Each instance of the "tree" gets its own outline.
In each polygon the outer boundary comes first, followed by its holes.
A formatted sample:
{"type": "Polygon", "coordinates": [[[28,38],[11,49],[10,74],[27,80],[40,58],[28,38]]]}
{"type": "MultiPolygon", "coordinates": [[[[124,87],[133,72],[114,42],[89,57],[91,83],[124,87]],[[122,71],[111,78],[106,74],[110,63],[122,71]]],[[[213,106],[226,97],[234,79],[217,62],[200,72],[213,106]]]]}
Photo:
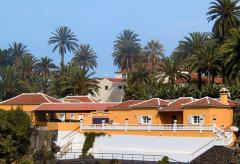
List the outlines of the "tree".
{"type": "Polygon", "coordinates": [[[54,31],[56,32],[51,34],[54,35],[50,37],[48,42],[49,46],[50,44],[54,44],[53,53],[57,48],[59,51],[60,56],[61,54],[61,65],[64,65],[64,55],[66,54],[67,50],[70,52],[71,52],[78,46],[76,42],[79,41],[76,39],[76,35],[72,32],[70,28],[66,26],[61,26],[63,27],[59,27],[54,31]]]}
{"type": "Polygon", "coordinates": [[[13,64],[13,60],[11,55],[10,54],[9,49],[0,49],[0,63],[1,67],[4,67],[8,65],[12,66],[13,64]]]}
{"type": "Polygon", "coordinates": [[[209,22],[215,20],[212,30],[216,38],[217,38],[221,41],[223,41],[229,35],[229,31],[231,28],[235,28],[239,26],[240,24],[239,18],[240,14],[240,6],[238,6],[238,4],[239,0],[217,0],[215,1],[210,3],[211,5],[207,14],[208,16],[209,14],[208,20],[209,22]]]}
{"type": "Polygon", "coordinates": [[[208,84],[210,84],[210,80],[211,74],[213,75],[214,70],[220,69],[219,68],[218,62],[219,60],[219,53],[217,45],[214,41],[210,41],[206,43],[203,48],[195,52],[192,56],[188,58],[188,62],[189,62],[192,68],[196,68],[198,70],[207,70],[208,78],[208,84]]]}
{"type": "Polygon", "coordinates": [[[152,68],[153,72],[156,64],[156,63],[160,61],[160,59],[164,57],[164,49],[162,44],[157,40],[151,40],[151,42],[150,40],[144,48],[145,55],[146,53],[151,62],[152,66],[152,68]]]}
{"type": "Polygon", "coordinates": [[[17,110],[12,110],[8,111],[0,110],[0,158],[6,160],[6,163],[11,163],[20,158],[28,152],[28,149],[30,145],[30,136],[29,138],[31,131],[31,120],[29,116],[23,111],[19,108],[15,109],[17,110]]]}
{"type": "Polygon", "coordinates": [[[19,65],[18,67],[20,72],[23,79],[24,80],[26,80],[28,76],[30,76],[33,72],[35,68],[37,60],[32,54],[28,53],[24,54],[20,60],[19,65]]]}
{"type": "Polygon", "coordinates": [[[139,59],[139,58],[141,50],[140,42],[139,44],[140,39],[138,39],[138,35],[133,31],[129,30],[125,30],[117,36],[117,40],[114,43],[114,51],[112,55],[114,59],[114,65],[116,65],[122,70],[130,70],[133,68],[134,64],[136,64],[139,59]]]}
{"type": "Polygon", "coordinates": [[[192,63],[189,63],[185,61],[198,51],[200,51],[204,46],[209,39],[209,35],[208,33],[194,32],[193,33],[189,33],[189,36],[185,37],[184,36],[185,40],[179,42],[179,44],[176,50],[173,55],[179,63],[183,63],[184,67],[188,69],[194,70],[194,69],[197,71],[198,75],[198,86],[200,90],[202,83],[202,74],[203,70],[201,69],[195,69],[196,68],[191,66],[193,66],[192,63]]]}
{"type": "Polygon", "coordinates": [[[75,55],[72,60],[75,64],[79,65],[83,70],[87,70],[96,68],[97,66],[97,60],[96,62],[97,57],[95,51],[91,48],[89,44],[82,44],[81,46],[80,44],[74,52],[75,55]]]}
{"type": "Polygon", "coordinates": [[[99,87],[96,79],[91,79],[91,78],[94,74],[94,72],[90,73],[88,71],[84,70],[77,66],[72,65],[74,66],[69,66],[68,71],[64,76],[64,78],[63,82],[62,80],[60,85],[62,86],[61,89],[64,92],[68,91],[69,92],[74,95],[84,95],[91,94],[93,97],[97,91],[98,92],[99,87]]]}
{"type": "Polygon", "coordinates": [[[224,63],[224,64],[226,68],[226,74],[228,75],[229,79],[235,79],[239,77],[240,65],[239,66],[240,56],[240,29],[231,29],[229,33],[231,33],[230,34],[229,38],[225,40],[223,45],[221,46],[220,51],[223,55],[225,60],[224,63]]]}
{"type": "Polygon", "coordinates": [[[41,59],[37,61],[36,66],[36,72],[40,73],[38,74],[45,76],[43,77],[48,77],[50,73],[56,69],[57,69],[57,67],[53,62],[53,60],[49,58],[47,56],[43,58],[39,58],[41,59]]]}
{"type": "Polygon", "coordinates": [[[15,43],[11,43],[13,44],[8,46],[10,46],[9,51],[10,55],[14,58],[14,63],[16,67],[18,67],[21,59],[23,55],[29,52],[27,49],[27,46],[21,43],[13,42],[15,43]]]}
{"type": "Polygon", "coordinates": [[[176,59],[174,56],[169,56],[171,57],[166,57],[162,60],[163,61],[159,63],[159,71],[162,72],[163,72],[163,77],[164,81],[167,80],[167,82],[173,85],[174,85],[174,84],[177,78],[178,79],[187,79],[188,77],[188,75],[184,73],[183,74],[181,70],[182,66],[181,63],[177,60],[176,59]]]}
{"type": "Polygon", "coordinates": [[[18,94],[18,87],[17,87],[19,83],[18,82],[19,76],[15,68],[11,67],[12,66],[8,66],[1,69],[0,70],[0,87],[1,99],[4,100],[12,97],[18,94]]]}

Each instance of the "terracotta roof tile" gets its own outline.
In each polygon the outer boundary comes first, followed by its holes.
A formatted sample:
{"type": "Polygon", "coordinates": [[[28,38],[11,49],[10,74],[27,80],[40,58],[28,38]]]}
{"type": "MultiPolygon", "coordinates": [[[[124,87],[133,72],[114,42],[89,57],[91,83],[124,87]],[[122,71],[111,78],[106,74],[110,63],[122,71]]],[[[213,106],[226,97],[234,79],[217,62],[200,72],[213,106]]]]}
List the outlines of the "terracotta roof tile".
{"type": "Polygon", "coordinates": [[[144,101],[145,100],[128,100],[126,101],[121,103],[110,108],[111,109],[128,109],[130,106],[144,101]]]}
{"type": "Polygon", "coordinates": [[[134,105],[131,105],[131,108],[136,108],[151,107],[160,107],[160,106],[162,107],[167,106],[169,102],[165,100],[157,98],[154,98],[147,100],[134,105]]]}
{"type": "Polygon", "coordinates": [[[87,96],[67,96],[63,98],[63,101],[68,102],[96,102],[98,101],[94,99],[87,96]]]}
{"type": "Polygon", "coordinates": [[[199,99],[191,103],[187,103],[183,105],[184,109],[186,107],[203,107],[208,106],[221,107],[225,107],[229,105],[225,105],[223,104],[218,100],[208,97],[204,97],[204,98],[199,99]]]}
{"type": "Polygon", "coordinates": [[[24,93],[22,94],[21,94],[17,96],[10,99],[6,100],[2,102],[0,102],[0,104],[5,105],[38,105],[44,103],[54,103],[59,102],[61,101],[50,96],[46,95],[42,93],[24,93]]]}
{"type": "Polygon", "coordinates": [[[114,83],[121,82],[127,81],[125,80],[127,79],[118,78],[104,78],[114,83]]]}
{"type": "Polygon", "coordinates": [[[159,109],[160,113],[162,111],[182,111],[183,104],[190,103],[188,102],[193,102],[194,100],[194,98],[190,97],[181,97],[169,103],[166,107],[162,108],[159,109]]]}
{"type": "Polygon", "coordinates": [[[65,111],[63,112],[72,111],[102,111],[107,109],[108,108],[118,104],[119,103],[101,103],[97,102],[99,103],[45,103],[40,105],[33,110],[36,111],[65,111]]]}

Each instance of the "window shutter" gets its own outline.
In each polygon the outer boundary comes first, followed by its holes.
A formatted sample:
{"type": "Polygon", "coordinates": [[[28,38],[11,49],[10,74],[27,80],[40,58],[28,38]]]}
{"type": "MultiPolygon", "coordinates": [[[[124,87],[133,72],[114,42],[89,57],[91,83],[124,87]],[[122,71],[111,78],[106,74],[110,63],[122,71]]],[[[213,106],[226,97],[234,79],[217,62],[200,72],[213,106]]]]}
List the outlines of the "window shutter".
{"type": "Polygon", "coordinates": [[[150,120],[151,125],[153,121],[152,119],[152,116],[149,116],[150,120]]]}
{"type": "Polygon", "coordinates": [[[138,116],[138,124],[142,124],[142,116],[138,116]]]}
{"type": "Polygon", "coordinates": [[[204,124],[204,116],[202,114],[200,117],[202,120],[202,124],[204,124]]]}
{"type": "Polygon", "coordinates": [[[188,116],[188,124],[192,124],[192,116],[188,116]]]}

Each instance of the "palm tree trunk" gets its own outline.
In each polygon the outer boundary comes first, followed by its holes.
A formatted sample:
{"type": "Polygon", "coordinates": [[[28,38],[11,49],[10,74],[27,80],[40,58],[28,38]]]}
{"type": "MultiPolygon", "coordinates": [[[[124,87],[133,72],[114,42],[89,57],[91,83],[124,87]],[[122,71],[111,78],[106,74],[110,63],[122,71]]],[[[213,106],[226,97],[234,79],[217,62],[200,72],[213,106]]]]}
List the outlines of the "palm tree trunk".
{"type": "Polygon", "coordinates": [[[62,51],[61,56],[61,61],[60,65],[64,66],[64,53],[62,51]]]}

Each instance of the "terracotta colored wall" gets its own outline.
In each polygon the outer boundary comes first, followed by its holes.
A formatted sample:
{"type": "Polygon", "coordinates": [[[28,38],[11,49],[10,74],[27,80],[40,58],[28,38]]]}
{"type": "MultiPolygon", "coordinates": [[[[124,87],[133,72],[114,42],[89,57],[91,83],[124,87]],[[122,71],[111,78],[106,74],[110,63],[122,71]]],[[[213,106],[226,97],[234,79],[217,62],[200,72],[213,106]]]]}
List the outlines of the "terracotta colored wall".
{"type": "Polygon", "coordinates": [[[27,112],[31,112],[34,108],[38,106],[39,105],[0,105],[0,109],[6,110],[17,109],[15,108],[19,107],[25,111],[27,112]]]}

